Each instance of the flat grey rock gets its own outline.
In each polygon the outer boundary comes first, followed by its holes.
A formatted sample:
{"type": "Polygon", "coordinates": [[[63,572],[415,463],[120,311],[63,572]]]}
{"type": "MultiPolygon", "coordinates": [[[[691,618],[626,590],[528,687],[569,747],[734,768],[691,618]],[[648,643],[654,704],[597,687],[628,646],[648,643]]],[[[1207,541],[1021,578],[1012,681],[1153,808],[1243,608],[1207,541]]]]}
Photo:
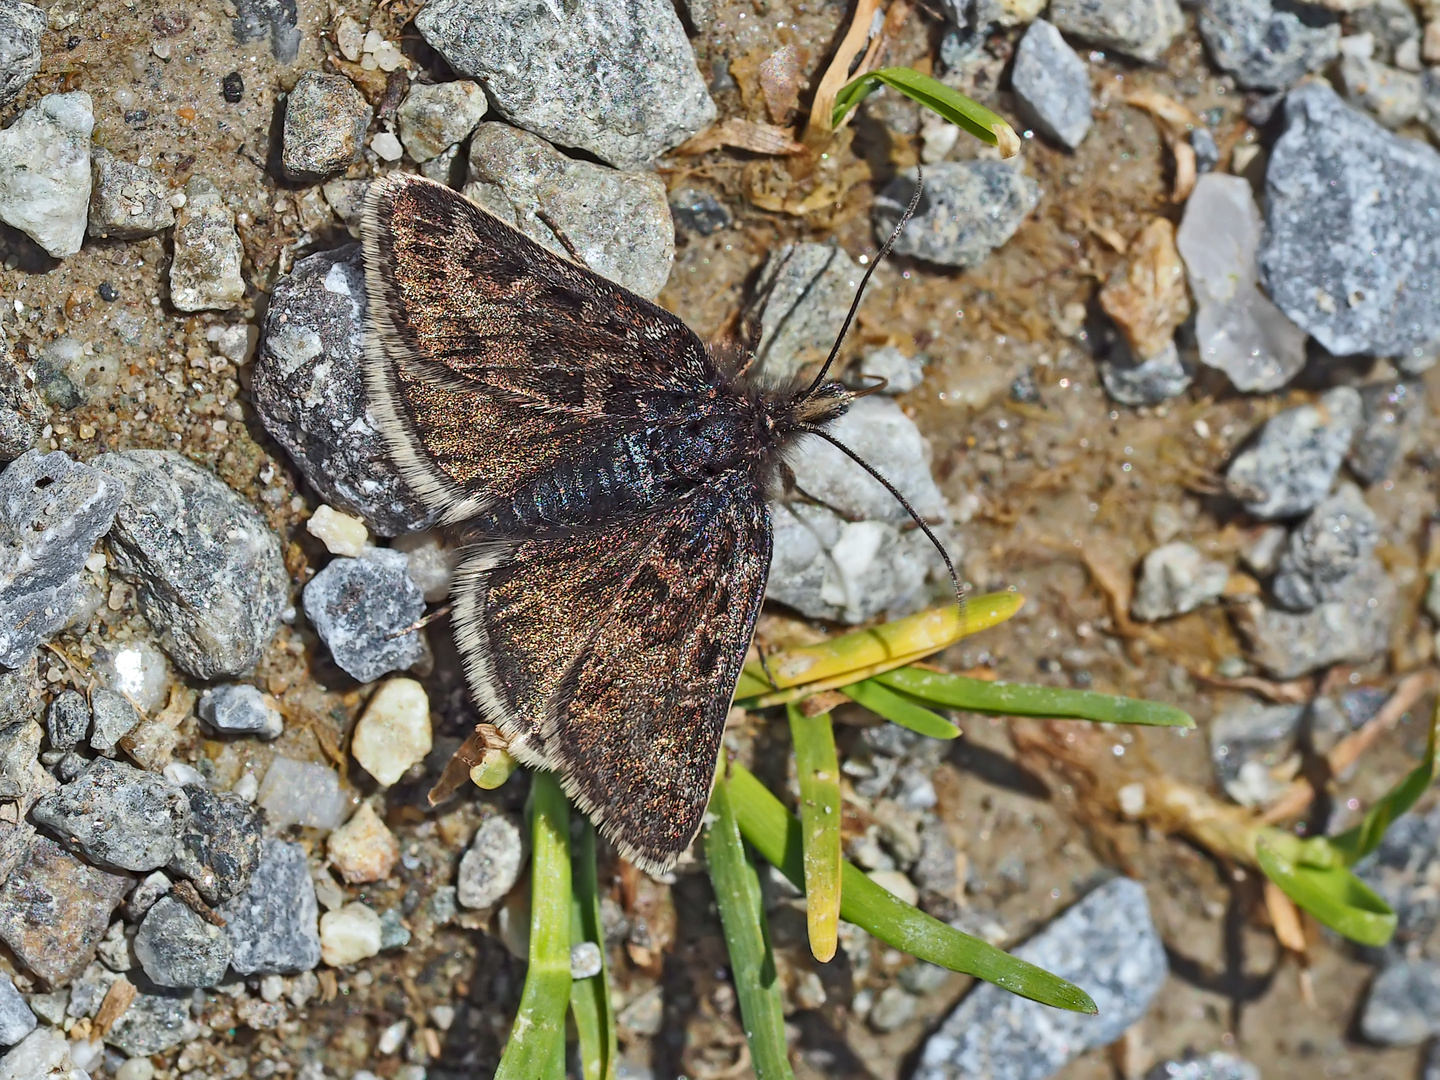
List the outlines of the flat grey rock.
{"type": "Polygon", "coordinates": [[[52,257],[61,258],[78,253],[84,239],[91,188],[90,143],[94,122],[91,97],[81,90],[71,93],[47,95],[0,134],[0,220],[24,232],[52,257]]]}
{"type": "Polygon", "coordinates": [[[1440,324],[1440,221],[1430,211],[1440,200],[1440,154],[1419,141],[1395,135],[1347,105],[1325,83],[1311,82],[1292,90],[1285,103],[1285,130],[1272,149],[1266,172],[1266,232],[1259,252],[1260,277],[1273,302],[1334,355],[1418,356],[1434,346],[1440,324]]]}
{"type": "Polygon", "coordinates": [[[1227,487],[1254,517],[1269,519],[1293,517],[1313,509],[1328,493],[1362,418],[1363,405],[1359,392],[1349,387],[1339,387],[1324,394],[1315,405],[1305,405],[1283,411],[1267,421],[1256,440],[1233,458],[1226,472],[1227,487]]]}
{"type": "Polygon", "coordinates": [[[845,251],[837,246],[805,242],[785,245],[771,252],[760,271],[745,318],[759,323],[760,330],[753,371],[756,377],[773,386],[784,385],[808,365],[822,364],[831,349],[863,275],[845,251]]]}
{"type": "Polygon", "coordinates": [[[18,1043],[37,1027],[37,1020],[34,1013],[14,985],[13,980],[7,975],[0,975],[0,1046],[12,1046],[18,1043]]]}
{"type": "Polygon", "coordinates": [[[0,667],[0,730],[22,723],[39,722],[46,708],[45,702],[37,685],[37,665],[34,653],[13,670],[0,667]]]}
{"type": "Polygon", "coordinates": [[[304,849],[296,844],[271,839],[264,841],[262,858],[245,891],[219,906],[233,949],[231,964],[238,975],[247,976],[259,972],[293,973],[312,970],[319,962],[318,904],[304,849]]]}
{"type": "Polygon", "coordinates": [[[122,694],[102,687],[94,690],[91,695],[92,727],[90,738],[90,748],[103,753],[113,751],[121,738],[131,732],[140,723],[140,717],[135,708],[122,694]]]}
{"type": "Polygon", "coordinates": [[[165,895],[152,906],[139,927],[134,943],[135,952],[147,977],[159,986],[171,988],[213,987],[223,980],[231,955],[231,943],[224,929],[209,922],[178,900],[165,895]]]}
{"type": "Polygon", "coordinates": [[[38,72],[42,62],[41,39],[47,28],[47,18],[44,10],[38,6],[16,0],[0,0],[0,105],[12,100],[38,72]]]}
{"type": "Polygon", "coordinates": [[[1308,72],[1317,71],[1339,55],[1340,17],[1318,5],[1275,4],[1272,0],[1213,0],[1198,12],[1196,25],[1217,67],[1233,75],[1242,87],[1259,90],[1284,90],[1308,72]]]}
{"type": "Polygon", "coordinates": [[[7,344],[0,342],[0,464],[8,464],[33,447],[38,439],[41,426],[39,420],[44,410],[44,406],[15,361],[7,344]]]}
{"type": "Polygon", "coordinates": [[[329,648],[337,666],[361,683],[370,682],[385,674],[410,667],[423,657],[423,646],[418,631],[389,636],[414,624],[424,612],[424,596],[408,573],[408,562],[402,553],[388,549],[369,549],[358,558],[336,557],[304,587],[305,615],[329,648]]]}
{"type": "Polygon", "coordinates": [[[497,814],[483,820],[461,860],[456,881],[457,901],[464,907],[472,909],[488,908],[502,900],[516,884],[528,853],[522,832],[513,821],[502,815],[497,814]]]}
{"type": "Polygon", "coordinates": [[[187,991],[174,991],[168,994],[161,992],[141,992],[106,1035],[104,1041],[129,1057],[145,1057],[161,1053],[195,1036],[190,1020],[192,994],[187,991]]]}
{"type": "Polygon", "coordinates": [[[1050,7],[1049,18],[1064,34],[1149,63],[1156,63],[1185,25],[1178,0],[1057,0],[1050,7]]]}
{"type": "Polygon", "coordinates": [[[1118,403],[1134,407],[1157,405],[1184,392],[1193,382],[1193,371],[1183,362],[1173,339],[1155,356],[1137,363],[1125,342],[1119,339],[1113,356],[1102,361],[1099,366],[1102,382],[1108,396],[1118,403]]]}
{"type": "Polygon", "coordinates": [[[1065,41],[1058,29],[1045,19],[1036,19],[1028,28],[1017,47],[1012,72],[1012,87],[1024,114],[1041,134],[1072,150],[1080,144],[1091,126],[1091,91],[1088,69],[1084,61],[1065,41]]]}
{"type": "Polygon", "coordinates": [[[433,0],[416,17],[416,28],[456,71],[480,80],[500,117],[559,146],[582,149],[619,168],[638,168],[690,137],[715,119],[716,113],[676,10],[668,0],[582,0],[562,6],[535,5],[525,0],[433,0]]]}
{"type": "Polygon", "coordinates": [[[1440,964],[1428,960],[1399,961],[1386,967],[1371,985],[1360,1019],[1360,1031],[1368,1041],[1386,1046],[1414,1046],[1440,1033],[1440,964]]]}
{"type": "MultiPolygon", "coordinates": [[[[1007,242],[1038,203],[1041,187],[1011,162],[993,161],[940,162],[925,168],[924,192],[913,216],[893,248],[895,254],[911,256],[940,265],[964,268],[979,265],[991,252],[1007,242]]],[[[914,168],[902,171],[876,198],[871,215],[877,241],[883,243],[896,227],[913,195],[918,178],[914,168]]]]}
{"type": "Polygon", "coordinates": [[[1316,507],[1290,536],[1288,546],[1281,556],[1271,590],[1280,605],[1292,611],[1308,611],[1318,603],[1341,598],[1345,592],[1345,580],[1370,558],[1380,538],[1379,522],[1356,486],[1347,483],[1316,507]]]}
{"type": "Polygon", "coordinates": [[[31,813],[36,823],[52,832],[62,842],[77,849],[91,861],[111,869],[147,872],[168,864],[174,856],[178,840],[188,825],[189,809],[184,792],[164,778],[109,759],[97,759],[78,779],[39,799],[31,813]]]}

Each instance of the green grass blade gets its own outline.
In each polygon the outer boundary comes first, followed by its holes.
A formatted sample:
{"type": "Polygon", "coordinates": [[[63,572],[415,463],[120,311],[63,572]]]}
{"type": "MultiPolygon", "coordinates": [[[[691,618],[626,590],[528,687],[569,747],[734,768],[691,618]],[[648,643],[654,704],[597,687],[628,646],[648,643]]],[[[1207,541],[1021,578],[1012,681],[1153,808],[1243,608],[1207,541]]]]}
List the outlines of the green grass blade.
{"type": "Polygon", "coordinates": [[[577,1029],[583,1080],[614,1080],[618,1052],[615,1019],[611,1001],[597,874],[595,829],[588,820],[584,820],[578,849],[574,854],[571,917],[571,944],[587,941],[596,943],[600,948],[601,970],[595,976],[573,981],[570,994],[570,1005],[577,1029]]]}
{"type": "Polygon", "coordinates": [[[1329,845],[1338,852],[1346,865],[1352,865],[1377,847],[1391,824],[1413,806],[1434,780],[1436,769],[1437,738],[1440,734],[1440,702],[1437,702],[1432,718],[1424,759],[1420,765],[1406,776],[1391,790],[1372,805],[1358,826],[1329,838],[1329,845]]]}
{"type": "MultiPolygon", "coordinates": [[[[1040,968],[1012,956],[987,943],[966,935],[894,897],[847,861],[842,863],[841,917],[900,950],[955,971],[970,974],[1032,1000],[1068,1010],[1094,1014],[1097,1010],[1093,1000],[1080,988],[1040,968]]],[[[732,765],[727,795],[744,838],[795,885],[803,889],[802,842],[799,822],[787,813],[780,801],[742,766],[732,765]]]]}
{"type": "Polygon", "coordinates": [[[1300,865],[1282,857],[1268,844],[1262,841],[1255,846],[1258,866],[1289,898],[1323,924],[1345,937],[1362,945],[1381,946],[1389,942],[1397,927],[1397,916],[1381,898],[1347,868],[1339,865],[1324,869],[1300,865]]]}
{"type": "Polygon", "coordinates": [[[529,930],[529,963],[519,1009],[494,1080],[563,1080],[565,1073],[565,1018],[570,996],[571,861],[569,847],[569,807],[558,780],[549,772],[533,773],[530,800],[532,836],[531,877],[531,914],[529,930]]]}
{"type": "Polygon", "coordinates": [[[768,927],[757,872],[742,840],[727,778],[722,774],[716,778],[709,806],[709,824],[705,834],[705,853],[728,948],[735,989],[757,1080],[794,1080],[787,1054],[781,996],[768,934],[768,927]]]}
{"type": "Polygon", "coordinates": [[[888,67],[864,74],[844,86],[837,94],[832,112],[832,128],[838,127],[847,113],[882,85],[889,86],[985,142],[1000,148],[1004,157],[1012,157],[1019,152],[1020,142],[1013,128],[1004,119],[972,99],[936,80],[908,67],[888,67]]]}
{"type": "Polygon", "coordinates": [[[841,692],[854,701],[884,718],[924,736],[945,740],[957,738],[961,733],[960,729],[943,717],[873,679],[868,679],[848,686],[841,692]]]}
{"type": "Polygon", "coordinates": [[[808,938],[813,956],[823,963],[834,958],[838,941],[838,924],[841,901],[841,795],[839,766],[829,713],[807,718],[794,704],[786,707],[794,748],[800,792],[799,808],[803,840],[803,868],[808,938]]]}
{"type": "Polygon", "coordinates": [[[1181,709],[1167,704],[1093,692],[1028,684],[990,682],[947,673],[905,667],[875,676],[877,682],[921,701],[943,707],[989,714],[1088,720],[1107,723],[1194,728],[1194,720],[1181,709]]]}

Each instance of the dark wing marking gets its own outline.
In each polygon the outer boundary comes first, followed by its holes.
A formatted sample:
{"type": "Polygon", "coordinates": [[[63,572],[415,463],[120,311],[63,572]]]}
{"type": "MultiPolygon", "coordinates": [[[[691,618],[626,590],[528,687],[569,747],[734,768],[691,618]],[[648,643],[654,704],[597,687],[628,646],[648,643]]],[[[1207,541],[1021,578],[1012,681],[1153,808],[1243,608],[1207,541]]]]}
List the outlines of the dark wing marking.
{"type": "Polygon", "coordinates": [[[529,540],[482,550],[464,566],[456,587],[457,638],[476,698],[513,740],[520,760],[559,771],[568,793],[629,860],[653,872],[668,868],[695,838],[707,803],[727,713],[762,600],[771,552],[770,519],[758,491],[746,484],[739,493],[705,486],[664,512],[559,539],[529,540]]]}
{"type": "Polygon", "coordinates": [[[656,395],[698,395],[712,389],[718,378],[702,344],[682,322],[665,310],[576,264],[560,258],[444,186],[415,176],[393,175],[369,188],[363,224],[368,309],[365,378],[379,427],[404,476],[424,501],[451,522],[472,517],[600,439],[637,427],[656,395]]]}

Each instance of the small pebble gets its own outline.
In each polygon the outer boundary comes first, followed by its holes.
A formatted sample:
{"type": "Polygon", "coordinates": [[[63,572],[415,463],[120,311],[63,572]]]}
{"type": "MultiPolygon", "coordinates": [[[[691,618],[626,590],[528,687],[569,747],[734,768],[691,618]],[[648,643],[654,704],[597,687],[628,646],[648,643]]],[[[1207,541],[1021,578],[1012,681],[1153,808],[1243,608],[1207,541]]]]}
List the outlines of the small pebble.
{"type": "Polygon", "coordinates": [[[1261,1074],[1258,1068],[1249,1062],[1235,1055],[1218,1051],[1207,1055],[1166,1062],[1155,1066],[1146,1076],[1146,1080],[1261,1080],[1261,1074]]]}
{"type": "Polygon", "coordinates": [[[917,904],[919,899],[918,890],[905,874],[897,870],[876,870],[866,874],[873,882],[903,902],[913,906],[917,904]]]}
{"type": "Polygon", "coordinates": [[[362,903],[350,903],[336,911],[326,912],[320,919],[321,959],[331,967],[340,967],[355,963],[379,954],[382,944],[382,929],[380,917],[374,910],[362,903]]]}
{"type": "Polygon", "coordinates": [[[1144,559],[1131,610],[1132,616],[1139,621],[1154,621],[1185,614],[1219,597],[1223,591],[1229,576],[1229,569],[1224,563],[1206,558],[1192,545],[1177,541],[1152,550],[1144,559]]]}
{"type": "Polygon", "coordinates": [[[424,759],[433,746],[428,698],[421,684],[412,679],[396,678],[385,682],[371,699],[355,728],[350,747],[358,763],[382,785],[390,786],[397,782],[411,766],[424,759]]]}
{"type": "Polygon", "coordinates": [[[898,986],[889,986],[882,991],[876,1000],[867,1017],[869,1024],[876,1030],[883,1033],[893,1032],[911,1021],[915,1016],[917,1005],[916,998],[898,986]]]}
{"type": "Polygon", "coordinates": [[[282,168],[289,179],[311,183],[334,177],[359,159],[362,143],[373,114],[369,105],[348,79],[340,75],[328,75],[310,71],[302,75],[287,99],[282,140],[282,168]]]}
{"type": "Polygon", "coordinates": [[[423,646],[417,630],[399,634],[415,623],[424,612],[424,596],[409,575],[404,554],[387,549],[368,549],[358,558],[336,557],[304,587],[305,614],[329,649],[337,665],[358,682],[370,682],[387,673],[414,665],[423,657],[423,646]]]}
{"type": "Polygon", "coordinates": [[[572,979],[585,979],[598,975],[602,969],[602,955],[599,947],[595,942],[584,941],[571,946],[571,971],[572,979]]]}
{"type": "Polygon", "coordinates": [[[1371,1042],[1386,1046],[1414,1046],[1440,1033],[1440,964],[1427,960],[1398,961],[1385,968],[1371,985],[1359,1022],[1360,1032],[1371,1042]]]}
{"type": "Polygon", "coordinates": [[[177,988],[211,987],[218,985],[225,975],[231,957],[231,944],[225,930],[207,921],[183,903],[166,895],[153,905],[140,926],[134,942],[135,952],[147,976],[158,985],[177,988]]]}
{"type": "Polygon", "coordinates": [[[125,917],[132,923],[139,923],[156,901],[171,890],[172,884],[169,878],[161,871],[155,871],[137,884],[125,901],[124,910],[125,917]]]}
{"type": "Polygon", "coordinates": [[[1338,387],[1322,395],[1316,405],[1303,405],[1279,413],[1266,422],[1257,439],[1233,458],[1226,474],[1227,486],[1250,514],[1262,519],[1289,518],[1313,509],[1327,495],[1363,415],[1360,393],[1349,387],[1338,387]]]}
{"type": "Polygon", "coordinates": [[[239,103],[243,98],[245,88],[242,75],[237,71],[233,71],[224,76],[222,83],[222,94],[225,101],[232,104],[239,103]]]}
{"type": "Polygon", "coordinates": [[[25,1038],[38,1024],[34,1013],[14,985],[13,980],[7,975],[0,975],[0,1046],[13,1046],[25,1038]]]}
{"type": "Polygon", "coordinates": [[[390,875],[399,857],[399,843],[368,802],[363,803],[347,823],[330,834],[327,841],[327,849],[331,862],[344,881],[351,884],[369,883],[382,880],[390,875]]]}
{"type": "Polygon", "coordinates": [[[1345,593],[1344,581],[1369,559],[1380,538],[1379,522],[1356,486],[1346,483],[1336,493],[1320,503],[1290,536],[1288,546],[1278,560],[1278,572],[1271,587],[1277,602],[1288,610],[1305,611],[1322,602],[1340,599],[1345,593]]]}
{"type": "Polygon", "coordinates": [[[175,220],[173,235],[174,253],[169,274],[171,303],[180,311],[229,310],[238,306],[245,294],[245,282],[241,275],[242,246],[235,228],[235,216],[214,183],[202,176],[192,176],[185,186],[183,205],[175,220]]]}
{"type": "Polygon", "coordinates": [[[361,519],[338,511],[326,504],[322,504],[306,523],[307,531],[322,542],[331,554],[352,557],[359,556],[366,548],[369,538],[369,534],[365,524],[361,519]]]}
{"type": "Polygon", "coordinates": [[[1024,112],[1042,134],[1073,150],[1080,144],[1091,126],[1091,94],[1089,73],[1085,63],[1066,42],[1054,25],[1042,19],[1036,19],[1022,37],[1016,51],[1012,74],[1013,89],[1024,112]]]}
{"type": "MultiPolygon", "coordinates": [[[[1007,161],[944,162],[925,168],[925,199],[893,247],[895,254],[915,257],[944,266],[965,268],[981,264],[992,251],[1007,242],[1038,203],[1041,194],[1039,184],[1007,161]]],[[[914,193],[917,179],[914,169],[902,171],[876,198],[872,216],[877,241],[883,243],[893,231],[914,193]]]]}
{"type": "Polygon", "coordinates": [[[115,1073],[115,1080],[153,1080],[155,1073],[154,1067],[148,1058],[140,1057],[134,1057],[126,1060],[115,1073]]]}
{"type": "Polygon", "coordinates": [[[261,861],[244,892],[221,905],[216,911],[226,920],[226,930],[233,947],[232,966],[238,975],[246,976],[259,972],[289,973],[312,970],[319,962],[321,948],[317,928],[318,906],[305,852],[301,845],[270,839],[264,841],[261,861]]]}
{"type": "Polygon", "coordinates": [[[183,791],[161,777],[103,758],[96,760],[78,779],[42,797],[31,812],[35,821],[100,865],[124,870],[147,872],[167,864],[175,854],[177,842],[189,819],[189,807],[183,791]]]}
{"type": "Polygon", "coordinates": [[[489,908],[501,901],[516,884],[526,856],[523,834],[515,823],[503,815],[493,815],[483,821],[461,860],[456,883],[456,898],[463,907],[474,909],[489,908]]]}
{"type": "Polygon", "coordinates": [[[87,92],[47,94],[0,134],[0,220],[26,234],[52,257],[62,258],[79,253],[85,234],[91,185],[90,148],[94,121],[92,99],[87,92]]]}
{"type": "Polygon", "coordinates": [[[112,751],[120,739],[131,732],[139,724],[140,718],[134,707],[123,695],[104,688],[96,688],[91,695],[91,706],[93,714],[93,724],[90,737],[90,748],[100,752],[112,751]]]}
{"type": "Polygon", "coordinates": [[[431,85],[414,83],[396,113],[399,139],[414,162],[423,163],[435,158],[470,135],[487,111],[488,103],[484,92],[476,82],[459,80],[431,85]]]}
{"type": "Polygon", "coordinates": [[[176,854],[167,867],[169,871],[189,879],[206,902],[213,905],[225,901],[245,889],[261,859],[263,821],[248,802],[232,792],[213,792],[202,786],[191,784],[184,788],[190,807],[189,820],[177,843],[176,854]]]}
{"type": "Polygon", "coordinates": [[[83,742],[89,730],[91,719],[91,710],[83,695],[74,690],[66,690],[51,701],[46,716],[46,732],[50,746],[55,749],[68,750],[83,742]]]}
{"type": "Polygon", "coordinates": [[[268,824],[277,829],[296,824],[328,831],[340,827],[348,810],[348,800],[340,788],[337,773],[327,766],[275,756],[257,790],[255,802],[266,811],[268,824]]]}
{"type": "Polygon", "coordinates": [[[714,194],[706,190],[687,187],[669,194],[669,205],[677,228],[703,236],[708,236],[729,226],[732,220],[730,213],[714,194]]]}
{"type": "Polygon", "coordinates": [[[274,739],[284,732],[283,717],[273,700],[251,684],[224,684],[209,689],[202,694],[197,710],[200,717],[211,729],[222,734],[252,735],[263,739],[274,739]]]}

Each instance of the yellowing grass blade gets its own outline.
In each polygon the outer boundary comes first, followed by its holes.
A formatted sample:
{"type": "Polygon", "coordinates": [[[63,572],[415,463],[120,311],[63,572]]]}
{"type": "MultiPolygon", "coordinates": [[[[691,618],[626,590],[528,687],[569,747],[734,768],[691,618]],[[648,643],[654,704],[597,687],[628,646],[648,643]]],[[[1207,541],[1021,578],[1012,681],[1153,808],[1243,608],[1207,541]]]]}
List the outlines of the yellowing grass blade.
{"type": "Polygon", "coordinates": [[[793,704],[786,707],[795,754],[800,793],[799,814],[801,825],[808,939],[813,956],[822,963],[831,960],[836,953],[841,899],[841,794],[839,766],[829,713],[807,717],[793,704]]]}

